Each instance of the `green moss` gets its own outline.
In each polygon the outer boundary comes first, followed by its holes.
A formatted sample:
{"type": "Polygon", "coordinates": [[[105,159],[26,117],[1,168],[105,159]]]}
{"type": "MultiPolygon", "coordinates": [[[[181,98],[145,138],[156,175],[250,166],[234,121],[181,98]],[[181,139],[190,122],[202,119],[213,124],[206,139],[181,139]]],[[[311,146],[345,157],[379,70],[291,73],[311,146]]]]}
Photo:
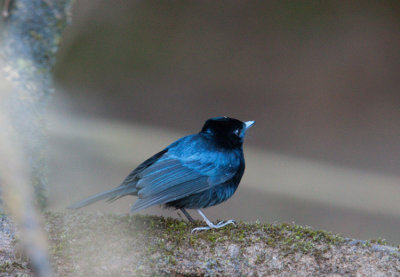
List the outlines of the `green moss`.
{"type": "Polygon", "coordinates": [[[364,242],[363,246],[366,247],[371,247],[372,245],[371,241],[369,240],[368,240],[364,242]]]}
{"type": "Polygon", "coordinates": [[[263,263],[266,259],[266,255],[264,251],[263,253],[262,253],[258,255],[257,256],[255,263],[256,264],[258,265],[263,263]]]}
{"type": "MultiPolygon", "coordinates": [[[[2,264],[0,264],[0,273],[4,273],[5,276],[13,276],[10,274],[12,274],[16,271],[27,269],[27,268],[26,264],[23,264],[15,261],[13,262],[6,262],[2,264]],[[9,274],[11,275],[8,275],[9,274]]],[[[0,275],[3,276],[3,274],[0,275]]]]}
{"type": "Polygon", "coordinates": [[[168,263],[172,265],[176,265],[176,260],[174,256],[173,255],[169,255],[165,258],[167,258],[168,263]]]}
{"type": "MultiPolygon", "coordinates": [[[[52,253],[64,261],[72,261],[83,252],[85,252],[88,245],[97,251],[104,247],[104,233],[109,238],[112,245],[119,245],[118,251],[122,248],[124,252],[118,254],[124,256],[140,251],[140,255],[133,260],[136,265],[135,270],[136,275],[148,275],[148,269],[152,268],[157,273],[156,268],[166,267],[171,268],[179,268],[182,258],[189,260],[191,264],[202,264],[212,273],[218,271],[219,266],[217,262],[226,254],[226,260],[243,261],[243,257],[247,257],[247,251],[255,251],[252,262],[256,265],[264,264],[272,251],[283,257],[296,254],[309,255],[313,256],[317,262],[323,262],[325,254],[333,247],[340,246],[348,242],[341,236],[332,234],[322,230],[315,230],[311,228],[292,224],[278,224],[246,223],[240,222],[234,225],[219,229],[193,233],[190,232],[193,228],[204,225],[204,222],[197,221],[190,223],[175,219],[152,216],[134,215],[112,215],[76,213],[70,214],[66,213],[60,214],[46,213],[46,221],[51,225],[49,228],[52,253]],[[228,253],[231,245],[239,248],[239,254],[228,253]],[[118,244],[122,240],[125,245],[118,244]]],[[[208,274],[206,270],[199,275],[208,274]]],[[[378,239],[381,243],[385,243],[383,239],[378,239]]]]}
{"type": "Polygon", "coordinates": [[[379,236],[379,238],[371,240],[370,242],[374,244],[384,245],[388,245],[387,241],[385,240],[387,239],[380,238],[379,236]]]}
{"type": "Polygon", "coordinates": [[[30,31],[29,33],[33,39],[34,38],[35,40],[39,40],[43,39],[43,36],[40,34],[34,31],[30,31]]]}

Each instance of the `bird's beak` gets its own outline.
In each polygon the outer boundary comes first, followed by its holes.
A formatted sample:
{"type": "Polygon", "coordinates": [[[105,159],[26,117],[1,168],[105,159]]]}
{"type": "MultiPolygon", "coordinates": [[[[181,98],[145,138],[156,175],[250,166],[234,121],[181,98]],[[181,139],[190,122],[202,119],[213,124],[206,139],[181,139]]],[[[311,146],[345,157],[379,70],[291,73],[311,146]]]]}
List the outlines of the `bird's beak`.
{"type": "Polygon", "coordinates": [[[249,121],[245,122],[245,129],[247,130],[249,128],[253,125],[254,125],[255,121],[249,121]]]}

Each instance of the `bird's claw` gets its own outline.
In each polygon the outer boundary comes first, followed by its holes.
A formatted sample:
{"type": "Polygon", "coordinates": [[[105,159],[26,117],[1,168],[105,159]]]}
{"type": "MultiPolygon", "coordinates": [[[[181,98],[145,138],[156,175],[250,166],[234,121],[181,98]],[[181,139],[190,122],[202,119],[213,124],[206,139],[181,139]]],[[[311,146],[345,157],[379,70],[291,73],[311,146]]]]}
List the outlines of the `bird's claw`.
{"type": "Polygon", "coordinates": [[[236,226],[236,221],[233,219],[231,219],[229,220],[225,222],[226,221],[220,221],[219,224],[218,222],[216,226],[220,226],[220,227],[216,227],[218,228],[223,227],[229,224],[234,224],[232,225],[236,226]],[[223,225],[221,226],[219,225],[223,225]]]}
{"type": "Polygon", "coordinates": [[[212,228],[208,226],[204,226],[206,227],[197,227],[193,229],[192,228],[191,234],[195,233],[194,232],[206,230],[210,230],[212,228]]]}
{"type": "Polygon", "coordinates": [[[221,228],[227,225],[231,224],[236,225],[235,222],[236,221],[232,219],[225,222],[223,221],[221,221],[215,225],[214,224],[207,226],[201,227],[197,227],[191,230],[192,235],[194,232],[207,230],[221,228]]]}

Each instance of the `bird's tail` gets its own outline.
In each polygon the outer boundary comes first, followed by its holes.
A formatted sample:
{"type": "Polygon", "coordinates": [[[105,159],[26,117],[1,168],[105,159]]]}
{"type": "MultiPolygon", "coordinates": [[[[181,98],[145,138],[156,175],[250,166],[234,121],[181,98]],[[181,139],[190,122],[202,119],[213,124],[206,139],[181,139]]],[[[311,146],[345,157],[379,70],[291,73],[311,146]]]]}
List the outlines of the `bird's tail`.
{"type": "Polygon", "coordinates": [[[75,203],[67,207],[69,209],[78,209],[84,207],[93,203],[100,200],[107,199],[105,198],[112,199],[118,196],[118,198],[124,196],[131,194],[133,194],[138,190],[133,186],[121,186],[114,189],[97,194],[88,198],[75,203]]]}

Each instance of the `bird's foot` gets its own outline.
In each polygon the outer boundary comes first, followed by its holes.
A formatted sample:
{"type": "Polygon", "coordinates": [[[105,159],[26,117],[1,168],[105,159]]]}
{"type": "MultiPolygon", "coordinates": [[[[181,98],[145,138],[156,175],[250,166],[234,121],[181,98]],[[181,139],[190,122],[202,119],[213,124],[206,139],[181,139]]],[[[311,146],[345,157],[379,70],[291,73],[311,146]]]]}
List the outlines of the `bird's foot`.
{"type": "Polygon", "coordinates": [[[232,219],[225,222],[223,221],[218,222],[220,223],[215,224],[211,223],[207,225],[209,226],[200,227],[197,227],[193,229],[192,229],[191,233],[193,233],[199,231],[214,229],[215,229],[221,228],[227,225],[231,224],[235,225],[235,221],[232,219]]]}

